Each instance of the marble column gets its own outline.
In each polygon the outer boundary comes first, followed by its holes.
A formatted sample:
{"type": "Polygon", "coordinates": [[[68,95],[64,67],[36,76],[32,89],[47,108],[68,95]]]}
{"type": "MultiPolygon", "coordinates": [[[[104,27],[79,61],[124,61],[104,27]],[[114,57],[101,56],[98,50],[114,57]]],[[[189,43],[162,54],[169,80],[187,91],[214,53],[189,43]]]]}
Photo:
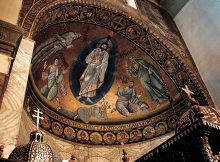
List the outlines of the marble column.
{"type": "Polygon", "coordinates": [[[22,39],[15,59],[9,79],[6,91],[5,91],[2,102],[2,105],[0,109],[0,143],[3,143],[5,147],[3,157],[7,158],[13,149],[16,147],[19,131],[21,120],[21,116],[23,109],[23,103],[25,95],[26,87],[29,73],[29,69],[31,64],[31,60],[33,52],[34,45],[34,41],[26,39],[22,39]]]}

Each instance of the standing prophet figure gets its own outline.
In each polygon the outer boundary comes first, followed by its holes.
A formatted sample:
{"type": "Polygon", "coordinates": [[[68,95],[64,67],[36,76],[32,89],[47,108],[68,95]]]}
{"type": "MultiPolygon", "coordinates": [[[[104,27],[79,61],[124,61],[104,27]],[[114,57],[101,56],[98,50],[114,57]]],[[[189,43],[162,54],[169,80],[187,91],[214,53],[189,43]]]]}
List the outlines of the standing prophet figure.
{"type": "Polygon", "coordinates": [[[79,100],[83,97],[85,97],[87,102],[88,102],[93,105],[93,100],[92,102],[91,98],[96,96],[96,91],[99,87],[100,88],[104,81],[106,70],[108,66],[108,61],[109,55],[108,53],[111,48],[112,45],[110,40],[110,36],[108,36],[106,41],[106,38],[105,41],[97,44],[97,48],[96,48],[86,57],[85,62],[88,64],[86,68],[80,78],[80,86],[79,96],[76,98],[79,100]]]}
{"type": "Polygon", "coordinates": [[[66,89],[64,82],[64,73],[66,72],[63,67],[63,66],[60,65],[60,58],[58,57],[56,57],[53,64],[48,66],[48,68],[46,62],[44,64],[44,69],[42,73],[42,78],[43,80],[48,79],[48,80],[47,84],[42,87],[41,90],[41,94],[49,100],[52,101],[50,100],[56,99],[58,103],[58,110],[60,107],[60,102],[58,96],[57,96],[59,91],[64,97],[67,94],[66,89]]]}
{"type": "Polygon", "coordinates": [[[130,77],[138,77],[140,80],[141,84],[146,91],[147,91],[149,95],[152,99],[157,105],[169,98],[169,94],[166,86],[165,83],[159,74],[157,70],[154,66],[147,62],[141,59],[137,59],[133,60],[131,57],[132,64],[129,70],[127,67],[127,71],[130,77]]]}

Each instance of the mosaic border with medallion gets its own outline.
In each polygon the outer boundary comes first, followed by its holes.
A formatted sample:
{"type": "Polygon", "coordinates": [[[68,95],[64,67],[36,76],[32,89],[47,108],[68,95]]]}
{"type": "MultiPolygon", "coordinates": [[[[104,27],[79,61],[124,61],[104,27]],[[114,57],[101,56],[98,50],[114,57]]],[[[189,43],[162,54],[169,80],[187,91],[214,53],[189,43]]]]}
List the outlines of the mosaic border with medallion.
{"type": "Polygon", "coordinates": [[[41,98],[34,93],[31,89],[31,86],[29,82],[28,87],[29,91],[27,91],[24,105],[24,109],[25,109],[34,123],[37,120],[32,116],[37,108],[40,107],[43,114],[44,119],[40,123],[40,127],[50,133],[58,137],[66,140],[70,142],[76,143],[98,145],[118,145],[122,142],[128,144],[145,141],[166,134],[175,130],[179,117],[184,112],[188,109],[186,106],[186,101],[183,101],[174,106],[173,109],[169,109],[161,113],[160,114],[144,120],[132,123],[113,125],[99,125],[87,124],[75,121],[57,113],[58,112],[52,110],[43,104],[41,98]]]}
{"type": "MultiPolygon", "coordinates": [[[[201,105],[209,105],[209,101],[204,92],[206,92],[205,88],[201,86],[193,72],[188,69],[186,65],[182,63],[180,58],[176,56],[173,50],[163,42],[148,28],[143,28],[141,23],[139,23],[131,17],[128,17],[121,12],[105,7],[107,6],[102,7],[92,4],[80,3],[82,4],[67,1],[48,4],[52,1],[47,1],[48,6],[44,9],[41,3],[44,1],[39,1],[40,3],[31,10],[24,21],[23,26],[27,33],[29,30],[31,36],[36,34],[44,29],[56,24],[64,24],[70,22],[76,22],[92,24],[104,27],[113,31],[116,33],[121,35],[132,42],[141,49],[153,59],[155,60],[171,79],[177,88],[182,97],[182,101],[174,106],[177,119],[181,111],[187,107],[187,102],[185,102],[186,96],[181,90],[182,87],[187,84],[191,90],[195,93],[195,97],[201,105]],[[85,18],[80,17],[85,10],[89,9],[93,12],[92,16],[85,18]],[[134,28],[140,31],[137,35],[131,35],[127,32],[129,28],[134,28]],[[105,12],[105,15],[109,15],[109,19],[107,18],[102,20],[100,17],[96,18],[101,12],[105,12]],[[41,12],[39,13],[35,10],[41,6],[42,8],[41,12]],[[78,12],[73,12],[75,8],[79,8],[78,12]],[[167,65],[169,64],[173,65],[170,67],[167,65]],[[121,25],[117,24],[120,22],[121,25]]],[[[131,143],[143,141],[159,136],[174,130],[174,127],[168,125],[170,119],[174,114],[173,110],[170,109],[154,117],[138,122],[120,125],[90,125],[77,122],[64,117],[46,106],[33,91],[29,80],[29,82],[25,102],[25,108],[30,115],[36,107],[41,107],[46,119],[48,116],[48,123],[41,124],[42,128],[55,135],[64,139],[74,142],[86,144],[105,145],[112,145],[119,144],[122,142],[127,143],[131,143]],[[112,140],[106,138],[111,136],[112,140]],[[124,131],[123,135],[118,135],[124,131]],[[122,139],[118,136],[123,136],[123,139],[122,139]],[[108,135],[106,133],[112,134],[108,135]]]]}

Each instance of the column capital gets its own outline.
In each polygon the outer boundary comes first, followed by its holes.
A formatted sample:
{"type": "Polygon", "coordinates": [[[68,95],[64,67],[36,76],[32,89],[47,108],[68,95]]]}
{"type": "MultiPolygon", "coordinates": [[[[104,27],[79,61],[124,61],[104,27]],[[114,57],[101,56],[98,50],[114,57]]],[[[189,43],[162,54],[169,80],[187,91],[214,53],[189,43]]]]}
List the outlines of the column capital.
{"type": "Polygon", "coordinates": [[[17,50],[19,46],[19,45],[24,33],[24,29],[20,27],[9,23],[4,21],[0,20],[0,52],[4,53],[9,56],[15,58],[17,50]]]}

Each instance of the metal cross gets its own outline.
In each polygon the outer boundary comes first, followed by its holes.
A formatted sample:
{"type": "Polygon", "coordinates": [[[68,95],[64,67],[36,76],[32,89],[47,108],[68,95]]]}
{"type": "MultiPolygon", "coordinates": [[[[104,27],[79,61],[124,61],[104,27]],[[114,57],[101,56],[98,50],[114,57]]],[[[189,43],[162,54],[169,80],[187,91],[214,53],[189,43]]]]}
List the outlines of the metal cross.
{"type": "Polygon", "coordinates": [[[43,120],[44,118],[39,116],[44,113],[40,112],[40,109],[38,107],[37,110],[33,110],[38,114],[36,115],[31,115],[37,119],[37,131],[39,129],[39,125],[40,119],[43,120]]]}
{"type": "Polygon", "coordinates": [[[187,85],[184,86],[186,87],[181,89],[186,93],[189,98],[189,99],[193,99],[194,98],[190,95],[195,94],[191,91],[190,90],[187,85]]]}

